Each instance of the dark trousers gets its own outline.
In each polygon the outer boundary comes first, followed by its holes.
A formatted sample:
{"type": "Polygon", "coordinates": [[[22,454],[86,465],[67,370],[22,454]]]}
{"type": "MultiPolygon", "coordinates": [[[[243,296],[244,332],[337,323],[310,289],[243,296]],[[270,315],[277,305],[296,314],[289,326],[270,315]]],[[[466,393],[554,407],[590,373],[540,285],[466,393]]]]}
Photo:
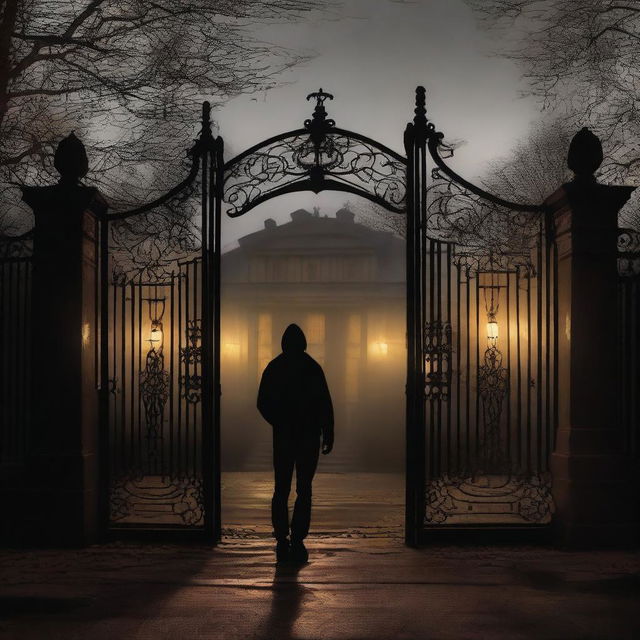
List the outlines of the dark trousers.
{"type": "Polygon", "coordinates": [[[320,445],[320,430],[304,430],[298,427],[276,426],[273,430],[273,461],[275,480],[275,485],[272,503],[272,523],[276,540],[284,540],[289,534],[288,500],[291,488],[293,469],[296,468],[296,499],[291,524],[291,540],[302,540],[307,536],[310,524],[312,493],[312,482],[317,467],[320,445]]]}

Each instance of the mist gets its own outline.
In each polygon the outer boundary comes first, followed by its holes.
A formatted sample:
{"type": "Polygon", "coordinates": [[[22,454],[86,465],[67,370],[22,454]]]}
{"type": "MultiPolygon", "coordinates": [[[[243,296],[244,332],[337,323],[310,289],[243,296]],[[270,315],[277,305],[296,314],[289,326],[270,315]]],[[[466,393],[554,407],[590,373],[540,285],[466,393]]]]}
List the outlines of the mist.
{"type": "Polygon", "coordinates": [[[266,471],[272,468],[271,426],[264,421],[256,409],[256,397],[261,375],[268,362],[280,353],[281,334],[290,323],[297,323],[303,330],[308,342],[307,352],[323,367],[334,405],[335,421],[335,444],[333,452],[321,460],[319,472],[401,472],[404,467],[404,391],[406,372],[404,263],[404,240],[388,231],[374,229],[362,223],[349,208],[324,211],[312,206],[289,213],[289,221],[279,224],[263,215],[263,229],[240,239],[239,247],[222,255],[221,358],[222,380],[222,471],[266,471]]]}

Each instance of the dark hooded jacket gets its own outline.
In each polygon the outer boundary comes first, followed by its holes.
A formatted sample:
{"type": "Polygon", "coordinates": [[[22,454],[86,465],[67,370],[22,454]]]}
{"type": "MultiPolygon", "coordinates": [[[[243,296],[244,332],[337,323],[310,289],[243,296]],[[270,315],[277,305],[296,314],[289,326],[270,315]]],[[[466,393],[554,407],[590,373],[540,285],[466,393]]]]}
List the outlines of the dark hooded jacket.
{"type": "Polygon", "coordinates": [[[333,434],[334,423],[332,402],[323,371],[320,365],[305,352],[307,345],[303,331],[295,324],[290,324],[284,332],[281,343],[282,353],[272,360],[264,370],[259,388],[257,406],[264,419],[275,427],[289,425],[304,430],[322,430],[326,436],[333,434]]]}

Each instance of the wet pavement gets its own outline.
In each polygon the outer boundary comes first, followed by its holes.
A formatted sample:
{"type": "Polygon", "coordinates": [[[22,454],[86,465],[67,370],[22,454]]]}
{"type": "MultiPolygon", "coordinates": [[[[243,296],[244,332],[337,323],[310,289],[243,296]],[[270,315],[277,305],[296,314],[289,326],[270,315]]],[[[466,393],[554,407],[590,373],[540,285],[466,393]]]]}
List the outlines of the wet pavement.
{"type": "Polygon", "coordinates": [[[413,550],[390,538],[349,538],[345,536],[309,539],[310,562],[300,568],[275,566],[272,541],[265,539],[227,539],[216,548],[113,544],[79,550],[5,551],[0,554],[2,581],[0,588],[0,637],[22,639],[206,638],[226,640],[355,639],[568,638],[640,638],[640,554],[625,552],[564,552],[553,549],[442,547],[413,550]]]}
{"type": "Polygon", "coordinates": [[[311,561],[302,567],[276,566],[268,522],[269,476],[248,475],[223,478],[225,537],[218,547],[114,543],[75,550],[0,550],[0,638],[61,640],[140,639],[300,640],[553,639],[631,639],[640,637],[640,552],[571,552],[539,547],[475,547],[433,546],[417,550],[404,547],[401,536],[402,482],[396,478],[343,478],[338,475],[317,478],[313,534],[308,540],[311,561]]]}
{"type": "MultiPolygon", "coordinates": [[[[319,536],[348,533],[365,536],[403,537],[405,488],[404,475],[397,473],[317,473],[313,485],[312,533],[319,536]]],[[[271,534],[270,505],[273,489],[273,471],[255,472],[224,472],[221,479],[223,528],[226,535],[240,537],[267,536],[271,534]]],[[[289,502],[292,508],[295,498],[295,477],[289,502]]]]}

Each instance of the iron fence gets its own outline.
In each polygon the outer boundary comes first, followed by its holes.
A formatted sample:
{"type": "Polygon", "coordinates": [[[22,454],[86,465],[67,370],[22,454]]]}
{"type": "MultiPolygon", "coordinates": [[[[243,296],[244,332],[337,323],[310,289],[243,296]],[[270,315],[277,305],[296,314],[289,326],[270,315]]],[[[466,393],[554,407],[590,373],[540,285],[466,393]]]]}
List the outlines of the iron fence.
{"type": "Polygon", "coordinates": [[[19,238],[3,238],[0,242],[0,442],[0,465],[5,466],[19,466],[23,464],[27,450],[31,412],[31,303],[32,247],[31,233],[19,238]]]}
{"type": "Polygon", "coordinates": [[[619,350],[618,365],[618,419],[623,431],[625,451],[637,460],[640,456],[639,438],[640,434],[639,393],[640,387],[640,233],[629,229],[622,229],[619,234],[618,249],[618,325],[617,329],[619,350]]]}

